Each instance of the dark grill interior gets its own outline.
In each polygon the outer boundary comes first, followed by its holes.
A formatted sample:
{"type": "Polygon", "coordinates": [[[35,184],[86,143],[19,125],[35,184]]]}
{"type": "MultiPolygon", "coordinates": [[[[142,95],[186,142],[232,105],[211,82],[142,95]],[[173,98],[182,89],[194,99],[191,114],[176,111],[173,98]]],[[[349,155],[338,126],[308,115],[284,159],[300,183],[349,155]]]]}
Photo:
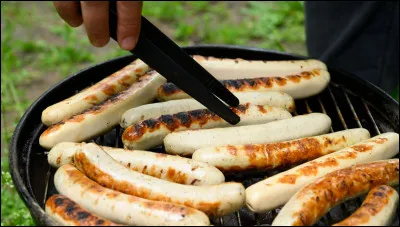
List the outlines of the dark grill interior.
{"type": "MultiPolygon", "coordinates": [[[[39,146],[38,139],[45,128],[40,121],[40,114],[43,109],[59,100],[69,97],[73,91],[77,92],[91,83],[87,81],[99,81],[98,74],[105,76],[109,75],[133,60],[125,57],[95,66],[81,72],[56,86],[42,96],[38,100],[22,119],[15,132],[10,150],[10,159],[11,173],[18,190],[22,196],[37,224],[42,225],[48,225],[52,223],[42,210],[47,198],[56,193],[53,180],[55,170],[50,167],[47,161],[47,151],[39,146]],[[37,207],[37,202],[42,209],[37,207]]],[[[296,112],[292,115],[299,115],[314,112],[320,112],[328,114],[332,120],[331,132],[360,127],[366,128],[370,133],[372,137],[382,133],[390,131],[399,132],[398,105],[379,90],[361,81],[355,80],[345,72],[329,69],[332,79],[330,85],[319,95],[303,100],[296,100],[296,112]]],[[[300,57],[254,49],[214,46],[206,46],[204,47],[192,47],[186,48],[189,54],[199,54],[205,56],[210,56],[231,58],[240,57],[246,59],[282,60],[302,59],[300,57]]],[[[243,207],[240,211],[225,217],[212,219],[212,225],[231,225],[235,226],[244,225],[270,225],[280,209],[278,209],[262,214],[256,214],[243,207]]],[[[315,225],[331,225],[344,219],[356,210],[365,198],[361,197],[346,202],[333,208],[330,212],[318,221],[315,225]]],[[[226,181],[233,181],[242,182],[247,187],[267,177],[280,172],[286,169],[279,169],[274,171],[262,172],[245,172],[237,174],[226,175],[226,181]]],[[[123,131],[118,126],[105,135],[90,140],[100,145],[114,147],[122,147],[121,135],[123,131]]],[[[393,225],[398,227],[399,219],[398,214],[394,220],[393,225]]],[[[162,147],[151,150],[155,152],[164,152],[162,147]]],[[[395,190],[399,191],[398,185],[395,190]]]]}

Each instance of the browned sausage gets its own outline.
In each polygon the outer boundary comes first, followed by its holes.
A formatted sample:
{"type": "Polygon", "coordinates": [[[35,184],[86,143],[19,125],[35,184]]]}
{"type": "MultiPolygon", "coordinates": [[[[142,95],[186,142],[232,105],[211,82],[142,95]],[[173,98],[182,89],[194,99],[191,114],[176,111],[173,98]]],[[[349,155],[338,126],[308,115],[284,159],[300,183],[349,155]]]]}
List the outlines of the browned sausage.
{"type": "Polygon", "coordinates": [[[360,208],[350,216],[344,220],[340,222],[333,225],[334,226],[387,226],[391,225],[393,220],[396,215],[396,209],[398,205],[399,201],[399,196],[396,190],[389,186],[385,185],[381,185],[372,189],[368,194],[366,198],[360,208]]]}
{"type": "MultiPolygon", "coordinates": [[[[311,71],[306,71],[299,74],[275,77],[264,77],[248,79],[226,80],[222,80],[221,82],[229,91],[233,92],[276,91],[287,93],[295,99],[299,99],[306,98],[319,93],[327,86],[330,80],[330,75],[328,71],[320,69],[316,69],[311,71]]],[[[161,101],[189,98],[191,97],[172,83],[167,83],[158,88],[157,95],[157,99],[161,101]]]]}
{"type": "Polygon", "coordinates": [[[289,225],[304,226],[311,226],[331,208],[338,204],[366,193],[376,186],[384,184],[393,185],[397,185],[399,181],[399,159],[390,159],[363,164],[359,164],[332,172],[318,179],[312,183],[307,185],[294,194],[277,215],[272,224],[274,226],[285,226],[289,225]]]}
{"type": "MultiPolygon", "coordinates": [[[[200,109],[186,112],[181,112],[171,115],[163,115],[157,118],[148,119],[128,127],[123,133],[122,138],[125,148],[130,149],[138,149],[145,150],[162,145],[164,137],[173,132],[197,129],[220,128],[233,126],[217,115],[208,109],[200,109]]],[[[250,102],[231,109],[240,117],[240,122],[234,126],[253,125],[265,123],[277,120],[287,119],[292,117],[288,111],[280,108],[261,105],[251,105],[250,102]]]]}
{"type": "Polygon", "coordinates": [[[59,167],[54,176],[54,184],[58,192],[79,203],[82,207],[95,214],[113,221],[129,225],[163,225],[167,226],[194,225],[209,225],[209,219],[204,213],[192,208],[176,204],[149,200],[126,194],[104,187],[98,184],[90,179],[72,165],[67,164],[59,167]]]}
{"type": "Polygon", "coordinates": [[[165,83],[166,79],[153,71],[142,76],[133,84],[127,89],[99,104],[85,111],[59,123],[55,124],[51,126],[41,134],[39,141],[40,145],[46,149],[50,149],[57,144],[61,142],[81,142],[102,134],[106,132],[118,124],[123,113],[130,108],[152,102],[155,98],[156,90],[161,84],[165,83]]]}
{"type": "Polygon", "coordinates": [[[69,118],[76,114],[80,113],[89,108],[124,90],[137,80],[137,78],[147,72],[149,68],[142,60],[137,59],[127,66],[107,77],[95,84],[64,100],[47,107],[42,113],[42,122],[48,126],[69,118]]]}
{"type": "Polygon", "coordinates": [[[113,222],[102,218],[98,216],[93,214],[85,209],[84,208],[67,197],[60,194],[55,194],[48,199],[45,206],[45,210],[47,214],[48,214],[58,222],[62,225],[69,226],[123,226],[113,222]]]}

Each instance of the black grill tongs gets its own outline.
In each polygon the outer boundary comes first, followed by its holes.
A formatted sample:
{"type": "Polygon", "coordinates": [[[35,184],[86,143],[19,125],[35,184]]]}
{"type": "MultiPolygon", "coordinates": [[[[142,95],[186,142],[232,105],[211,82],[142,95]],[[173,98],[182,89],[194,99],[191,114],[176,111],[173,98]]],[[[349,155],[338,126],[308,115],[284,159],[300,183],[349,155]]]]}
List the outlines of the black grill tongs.
{"type": "MultiPolygon", "coordinates": [[[[130,52],[140,59],[171,82],[216,114],[234,126],[241,120],[228,106],[224,104],[221,100],[230,106],[235,107],[239,105],[239,100],[215,78],[191,57],[185,53],[182,49],[158,29],[144,17],[142,15],[141,22],[141,29],[138,41],[136,47],[130,52]]],[[[117,18],[116,1],[110,1],[110,13],[109,17],[110,37],[117,41],[116,31],[117,25],[117,18]]]]}

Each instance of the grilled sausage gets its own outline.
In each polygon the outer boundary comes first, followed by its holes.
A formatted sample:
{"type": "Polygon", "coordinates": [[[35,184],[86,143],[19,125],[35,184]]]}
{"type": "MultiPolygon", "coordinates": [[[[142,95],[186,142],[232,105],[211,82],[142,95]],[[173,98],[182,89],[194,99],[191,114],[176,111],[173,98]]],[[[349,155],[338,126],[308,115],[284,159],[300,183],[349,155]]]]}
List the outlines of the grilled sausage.
{"type": "Polygon", "coordinates": [[[326,175],[307,185],[293,195],[290,199],[280,211],[271,226],[311,226],[327,212],[331,208],[345,201],[359,196],[366,193],[374,187],[382,184],[395,185],[399,184],[399,159],[392,159],[363,164],[359,164],[346,168],[338,170],[326,175]]]}
{"type": "MultiPolygon", "coordinates": [[[[126,128],[122,136],[122,140],[126,149],[150,149],[162,145],[164,137],[172,132],[183,131],[193,129],[201,129],[216,128],[231,127],[233,126],[219,116],[207,109],[201,109],[186,112],[182,112],[171,115],[163,115],[156,119],[149,119],[133,125],[126,128]]],[[[289,112],[281,108],[258,105],[252,105],[248,104],[242,104],[237,107],[232,109],[240,118],[240,122],[234,126],[253,125],[267,123],[272,121],[290,118],[292,117],[289,112]]]]}
{"type": "Polygon", "coordinates": [[[267,61],[257,60],[231,59],[225,58],[205,57],[197,55],[193,56],[193,58],[217,79],[236,79],[251,78],[275,76],[282,76],[290,74],[294,74],[315,69],[321,69],[326,70],[327,68],[323,62],[313,59],[305,60],[267,61]]]}
{"type": "Polygon", "coordinates": [[[177,154],[185,156],[193,154],[195,150],[202,148],[230,145],[261,144],[271,142],[276,142],[300,138],[310,136],[320,135],[328,132],[331,125],[331,119],[326,114],[318,113],[309,114],[297,116],[287,119],[280,120],[264,124],[224,128],[193,130],[178,132],[174,132],[166,136],[164,140],[165,151],[170,154],[177,154]]]}
{"type": "Polygon", "coordinates": [[[156,91],[156,88],[166,81],[164,78],[154,71],[141,77],[132,85],[126,90],[100,104],[96,105],[82,113],[56,124],[51,126],[40,135],[39,142],[42,147],[49,149],[58,143],[63,142],[81,142],[99,135],[109,130],[118,124],[123,113],[130,108],[148,103],[154,100],[156,91]]]}
{"type": "Polygon", "coordinates": [[[59,194],[55,194],[48,199],[45,205],[45,212],[50,216],[56,221],[63,226],[123,226],[113,222],[102,218],[90,212],[81,206],[65,196],[59,194]]]}
{"type": "Polygon", "coordinates": [[[202,212],[192,208],[176,204],[157,201],[153,201],[125,194],[102,186],[91,180],[76,168],[68,164],[60,167],[56,172],[54,178],[54,183],[58,192],[76,202],[90,212],[115,222],[130,225],[136,225],[141,226],[145,225],[152,226],[158,225],[171,226],[194,225],[202,226],[203,225],[209,225],[209,218],[202,212]]]}
{"type": "Polygon", "coordinates": [[[183,205],[197,209],[205,213],[210,216],[223,216],[239,210],[243,206],[245,201],[244,192],[244,186],[239,183],[231,182],[208,186],[201,186],[183,185],[163,180],[139,173],[125,167],[114,160],[98,146],[93,143],[84,145],[83,149],[76,152],[74,156],[74,160],[75,166],[90,178],[97,182],[102,186],[115,189],[123,193],[129,194],[147,199],[159,201],[170,202],[183,205]]]}
{"type": "Polygon", "coordinates": [[[286,203],[300,188],[329,173],[339,169],[348,167],[357,163],[365,163],[394,157],[399,151],[399,134],[390,132],[382,134],[356,144],[338,151],[321,157],[275,175],[250,186],[246,190],[246,199],[247,207],[254,212],[260,213],[274,209],[286,203]]]}
{"type": "Polygon", "coordinates": [[[368,194],[366,198],[360,208],[350,216],[344,220],[340,222],[333,225],[334,226],[388,226],[392,224],[393,219],[396,215],[396,211],[399,201],[399,195],[396,190],[389,186],[385,185],[381,185],[372,189],[368,194]]]}
{"type": "MultiPolygon", "coordinates": [[[[194,99],[189,99],[175,100],[163,102],[148,104],[130,109],[123,114],[120,123],[121,127],[126,128],[131,125],[147,119],[158,117],[162,115],[172,114],[182,112],[194,110],[199,109],[206,109],[203,105],[194,99]]],[[[239,100],[241,104],[250,103],[254,105],[265,105],[282,108],[292,113],[295,109],[295,104],[293,98],[287,94],[280,92],[240,92],[234,94],[239,100]]]]}
{"type": "MultiPolygon", "coordinates": [[[[213,166],[187,158],[146,151],[120,149],[111,147],[101,146],[101,148],[115,160],[128,168],[142,173],[148,175],[176,183],[191,185],[212,185],[221,183],[225,181],[225,178],[221,171],[213,166]]],[[[81,148],[84,143],[62,142],[53,147],[48,154],[48,163],[56,169],[65,164],[73,164],[73,158],[76,152],[81,148]]]]}
{"type": "Polygon", "coordinates": [[[257,169],[258,170],[267,170],[282,167],[296,165],[336,151],[370,138],[368,130],[361,128],[341,131],[314,137],[309,137],[288,141],[263,144],[252,144],[232,146],[232,145],[199,149],[194,152],[192,159],[212,165],[225,172],[230,172],[257,169]]]}
{"type": "MultiPolygon", "coordinates": [[[[303,99],[320,93],[326,88],[330,81],[330,75],[328,71],[319,69],[302,72],[299,74],[276,77],[263,77],[250,79],[224,80],[220,82],[231,92],[277,91],[287,93],[295,99],[303,99]]],[[[171,82],[169,82],[159,87],[157,91],[157,99],[160,101],[172,100],[190,98],[190,96],[171,82]]]]}
{"type": "Polygon", "coordinates": [[[69,98],[48,107],[42,112],[42,122],[47,126],[54,124],[67,119],[74,115],[82,112],[116,94],[126,89],[137,80],[137,77],[142,75],[148,71],[149,67],[139,59],[132,62],[132,63],[95,84],[83,90],[77,94],[69,98]]]}

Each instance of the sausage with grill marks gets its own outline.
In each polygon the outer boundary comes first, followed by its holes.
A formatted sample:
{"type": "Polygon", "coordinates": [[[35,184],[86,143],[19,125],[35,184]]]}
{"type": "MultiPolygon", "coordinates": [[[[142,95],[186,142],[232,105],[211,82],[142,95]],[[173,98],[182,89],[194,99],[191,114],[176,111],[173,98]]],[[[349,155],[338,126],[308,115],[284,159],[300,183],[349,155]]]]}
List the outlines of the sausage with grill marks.
{"type": "MultiPolygon", "coordinates": [[[[317,69],[310,71],[305,71],[298,74],[275,77],[263,77],[250,79],[222,80],[221,82],[230,92],[247,92],[256,91],[260,92],[265,91],[275,91],[287,93],[295,99],[303,99],[321,93],[326,88],[330,81],[330,75],[328,71],[319,69],[317,69]]],[[[157,91],[157,100],[162,101],[181,99],[190,98],[190,96],[174,84],[170,82],[159,87],[157,91]]]]}
{"type": "MultiPolygon", "coordinates": [[[[154,103],[144,105],[133,108],[125,112],[122,116],[120,126],[126,128],[131,125],[147,119],[158,117],[162,115],[172,114],[182,112],[194,110],[199,109],[203,109],[207,108],[196,100],[191,98],[187,98],[189,99],[173,100],[164,102],[154,103]]],[[[282,108],[292,113],[295,109],[295,104],[293,98],[287,94],[282,92],[239,92],[237,93],[233,93],[239,100],[241,104],[250,103],[254,105],[265,105],[282,108]]]]}
{"type": "Polygon", "coordinates": [[[84,111],[85,110],[98,104],[121,91],[126,89],[136,81],[138,77],[146,73],[149,69],[148,65],[147,65],[139,59],[134,61],[127,66],[107,77],[92,86],[89,87],[76,94],[71,97],[59,102],[48,107],[42,112],[42,122],[47,126],[58,123],[84,111]]]}
{"type": "Polygon", "coordinates": [[[274,61],[252,60],[246,60],[238,58],[234,59],[225,58],[207,57],[196,55],[192,57],[217,79],[235,79],[252,78],[276,76],[282,76],[290,74],[294,74],[315,69],[320,69],[327,70],[326,66],[323,62],[314,59],[302,60],[286,60],[274,61]]]}
{"type": "Polygon", "coordinates": [[[262,144],[232,145],[217,147],[199,149],[194,152],[192,159],[212,165],[225,172],[234,172],[246,170],[266,170],[300,164],[306,161],[312,160],[319,157],[336,151],[370,138],[370,134],[367,129],[359,128],[355,129],[345,130],[320,136],[308,137],[295,140],[280,142],[262,144]]]}
{"type": "Polygon", "coordinates": [[[245,201],[244,192],[244,186],[240,183],[231,182],[208,186],[200,186],[184,185],[170,182],[142,174],[127,168],[114,160],[96,144],[92,143],[86,145],[74,154],[74,163],[77,168],[90,178],[97,182],[104,187],[112,188],[121,192],[148,199],[158,201],[170,202],[183,205],[197,209],[205,213],[210,216],[217,217],[224,216],[239,210],[243,206],[245,201]]]}
{"type": "Polygon", "coordinates": [[[345,168],[358,163],[364,163],[391,158],[398,154],[399,150],[399,133],[388,132],[374,137],[355,144],[351,146],[308,162],[270,177],[257,183],[252,185],[246,189],[246,199],[247,207],[254,212],[261,213],[274,209],[286,203],[300,188],[329,173],[342,168],[345,168]]]}
{"type": "Polygon", "coordinates": [[[191,130],[171,133],[166,136],[164,140],[164,146],[167,153],[172,154],[176,154],[186,156],[191,156],[197,149],[209,147],[214,147],[230,145],[260,144],[265,143],[276,142],[324,134],[328,132],[331,125],[331,119],[326,114],[318,113],[310,113],[312,114],[301,115],[286,119],[279,120],[263,124],[233,127],[195,130],[191,130]]]}
{"type": "MultiPolygon", "coordinates": [[[[231,127],[233,126],[219,116],[207,109],[201,109],[186,112],[182,112],[171,115],[163,115],[157,119],[149,119],[133,125],[126,128],[122,136],[122,140],[126,149],[150,149],[162,145],[164,137],[172,132],[182,131],[192,129],[201,129],[216,128],[231,127]]],[[[251,105],[247,103],[231,109],[240,117],[240,122],[234,126],[252,125],[266,123],[277,120],[292,118],[291,114],[287,111],[281,108],[258,105],[251,105]]]]}
{"type": "Polygon", "coordinates": [[[311,226],[317,221],[331,208],[347,200],[363,195],[376,186],[384,184],[391,185],[398,185],[399,181],[399,159],[392,159],[379,161],[363,164],[359,164],[332,172],[322,177],[307,185],[294,194],[286,204],[282,208],[273,222],[271,226],[311,226]]]}
{"type": "MultiPolygon", "coordinates": [[[[115,160],[128,168],[142,173],[148,175],[176,183],[191,185],[212,185],[222,183],[226,180],[222,172],[215,167],[205,163],[182,157],[146,151],[121,149],[111,147],[99,146],[115,160]]],[[[53,147],[48,154],[48,162],[52,167],[57,168],[65,164],[73,164],[73,158],[76,152],[81,149],[84,143],[62,142],[53,147]]]]}
{"type": "Polygon", "coordinates": [[[61,225],[64,226],[123,226],[113,222],[102,218],[90,212],[78,204],[67,197],[60,194],[55,194],[48,199],[45,205],[45,212],[61,225]]]}
{"type": "Polygon", "coordinates": [[[340,222],[333,225],[334,226],[387,226],[391,225],[393,220],[396,215],[396,211],[399,201],[399,195],[395,189],[387,185],[381,185],[377,186],[370,191],[359,209],[358,209],[350,216],[344,220],[340,222]]]}
{"type": "Polygon", "coordinates": [[[156,92],[156,88],[165,83],[166,79],[153,71],[141,77],[126,90],[125,90],[103,102],[85,111],[59,123],[52,125],[42,133],[39,139],[39,142],[42,147],[49,149],[61,142],[81,142],[102,134],[111,129],[118,124],[123,113],[130,108],[148,103],[154,100],[156,92]]]}
{"type": "Polygon", "coordinates": [[[139,226],[143,225],[156,226],[154,225],[175,226],[195,225],[198,226],[210,225],[209,218],[202,212],[189,207],[171,203],[149,200],[126,194],[104,187],[93,181],[72,165],[67,164],[58,168],[54,176],[54,183],[58,192],[76,202],[84,208],[97,215],[118,223],[129,225],[135,225],[139,226]]]}

